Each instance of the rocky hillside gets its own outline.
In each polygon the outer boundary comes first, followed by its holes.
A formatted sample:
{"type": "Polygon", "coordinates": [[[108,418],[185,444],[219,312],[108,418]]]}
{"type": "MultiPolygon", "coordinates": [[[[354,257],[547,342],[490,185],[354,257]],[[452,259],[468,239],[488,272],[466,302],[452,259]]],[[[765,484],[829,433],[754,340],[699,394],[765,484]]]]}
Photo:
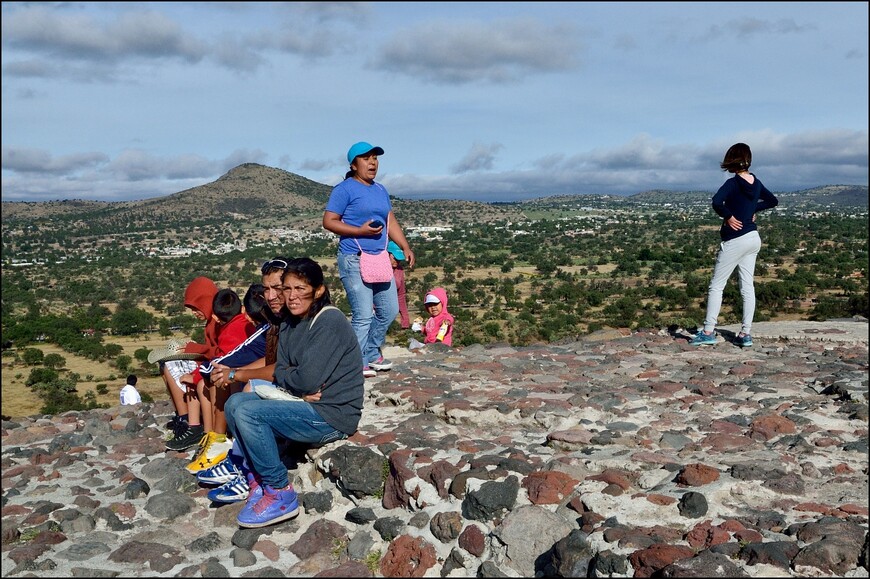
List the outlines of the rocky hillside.
{"type": "Polygon", "coordinates": [[[574,343],[524,348],[478,346],[413,352],[394,347],[385,352],[396,362],[393,370],[367,381],[363,421],[354,437],[319,449],[287,454],[291,477],[301,497],[297,518],[263,529],[240,529],[235,521],[242,504],[214,505],[184,467],[191,457],[164,449],[169,402],[2,422],[2,575],[52,577],[263,577],[440,577],[675,577],[868,576],[868,363],[866,320],[859,322],[757,323],[753,349],[741,349],[725,340],[700,352],[680,333],[599,332],[574,343]]]}

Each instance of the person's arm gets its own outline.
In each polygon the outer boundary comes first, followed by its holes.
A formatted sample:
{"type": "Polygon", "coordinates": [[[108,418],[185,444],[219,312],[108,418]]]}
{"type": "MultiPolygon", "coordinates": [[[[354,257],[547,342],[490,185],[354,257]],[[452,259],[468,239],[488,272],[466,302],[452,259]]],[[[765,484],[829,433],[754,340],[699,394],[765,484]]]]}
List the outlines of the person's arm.
{"type": "Polygon", "coordinates": [[[733,216],[733,214],[726,206],[726,202],[732,191],[734,184],[732,179],[729,179],[722,185],[712,199],[712,207],[717,214],[725,220],[727,220],[733,216]]]}
{"type": "Polygon", "coordinates": [[[262,358],[250,364],[236,368],[234,368],[220,364],[215,364],[212,376],[214,383],[220,386],[224,386],[234,382],[239,382],[244,383],[254,379],[261,379],[273,381],[275,364],[265,365],[265,358],[262,358]]]}
{"type": "Polygon", "coordinates": [[[342,221],[341,216],[336,213],[325,210],[322,223],[324,228],[331,232],[341,236],[352,237],[371,236],[378,235],[384,227],[370,227],[371,219],[360,226],[356,226],[348,224],[342,221]]]}
{"type": "Polygon", "coordinates": [[[763,184],[760,184],[761,189],[760,193],[759,200],[756,206],[756,212],[776,207],[778,204],[778,198],[770,192],[763,184]]]}
{"type": "Polygon", "coordinates": [[[392,210],[389,212],[389,229],[388,234],[389,238],[396,242],[405,254],[410,269],[413,269],[415,262],[415,256],[408,243],[401,226],[392,210]]]}

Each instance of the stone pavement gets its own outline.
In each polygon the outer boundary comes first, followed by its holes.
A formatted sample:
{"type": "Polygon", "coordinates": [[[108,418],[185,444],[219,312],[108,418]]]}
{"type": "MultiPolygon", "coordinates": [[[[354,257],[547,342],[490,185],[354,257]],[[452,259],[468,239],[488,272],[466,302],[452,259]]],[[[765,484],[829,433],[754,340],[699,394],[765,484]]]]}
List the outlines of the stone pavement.
{"type": "Polygon", "coordinates": [[[290,471],[304,509],[296,519],[262,529],[239,529],[234,520],[242,505],[212,505],[184,468],[190,457],[163,448],[169,402],[7,420],[2,423],[2,576],[81,577],[148,576],[172,577],[337,576],[455,577],[606,576],[754,576],[868,576],[868,350],[866,321],[756,323],[753,348],[742,349],[727,340],[739,327],[719,328],[724,340],[713,346],[691,347],[684,332],[608,330],[565,343],[517,347],[502,344],[451,349],[439,345],[412,352],[395,346],[384,349],[396,365],[368,381],[360,430],[348,440],[306,453],[290,471]]]}

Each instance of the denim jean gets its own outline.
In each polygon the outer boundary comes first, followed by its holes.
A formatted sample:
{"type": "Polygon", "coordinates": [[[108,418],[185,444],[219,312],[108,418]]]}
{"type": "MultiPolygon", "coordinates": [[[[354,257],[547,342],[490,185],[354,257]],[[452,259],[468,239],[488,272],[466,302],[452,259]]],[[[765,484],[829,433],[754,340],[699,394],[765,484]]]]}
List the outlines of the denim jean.
{"type": "Polygon", "coordinates": [[[338,254],[337,261],[339,272],[351,310],[351,325],[357,338],[362,354],[362,365],[367,366],[372,362],[377,361],[381,354],[380,349],[386,339],[387,331],[399,312],[399,308],[395,280],[381,283],[367,283],[362,280],[359,266],[360,256],[356,254],[338,254]]]}
{"type": "Polygon", "coordinates": [[[708,334],[714,330],[721,307],[723,293],[726,283],[731,276],[735,268],[738,270],[739,284],[743,304],[742,313],[742,325],[741,332],[750,335],[753,321],[756,303],[753,278],[756,260],[761,246],[761,240],[757,231],[752,231],[746,234],[727,241],[721,242],[708,292],[704,329],[708,334]]]}
{"type": "Polygon", "coordinates": [[[261,483],[276,488],[285,488],[289,483],[287,468],[280,458],[277,437],[317,446],[345,438],[346,434],[335,429],[322,419],[312,404],[304,402],[267,400],[250,391],[231,394],[226,403],[225,410],[228,430],[234,437],[248,466],[260,477],[261,483]]]}

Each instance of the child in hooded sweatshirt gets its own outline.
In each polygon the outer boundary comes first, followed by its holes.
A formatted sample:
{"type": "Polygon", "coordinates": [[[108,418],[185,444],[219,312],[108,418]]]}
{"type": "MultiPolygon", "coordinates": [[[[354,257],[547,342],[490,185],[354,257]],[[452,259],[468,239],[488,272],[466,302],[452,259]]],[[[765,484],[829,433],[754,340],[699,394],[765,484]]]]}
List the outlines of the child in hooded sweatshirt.
{"type": "MultiPolygon", "coordinates": [[[[180,380],[182,376],[194,370],[198,366],[197,362],[190,360],[174,360],[161,363],[161,372],[176,409],[176,417],[172,422],[174,437],[166,443],[168,449],[181,451],[197,444],[204,432],[200,419],[200,403],[194,392],[190,393],[186,385],[180,380]]],[[[183,349],[183,353],[200,355],[203,359],[210,359],[214,357],[218,349],[217,324],[213,317],[213,302],[218,290],[216,284],[209,278],[200,276],[193,279],[187,286],[184,296],[184,306],[188,309],[200,320],[206,322],[204,330],[205,343],[189,341],[183,349]]]]}
{"type": "MultiPolygon", "coordinates": [[[[226,398],[223,394],[218,401],[216,386],[211,384],[210,375],[208,385],[203,376],[211,371],[210,359],[189,374],[182,377],[182,381],[192,385],[196,390],[202,412],[204,435],[199,442],[199,448],[193,461],[187,466],[187,470],[193,474],[223,460],[232,445],[226,436],[226,423],[223,408],[226,398]]],[[[234,290],[227,288],[218,291],[213,301],[213,320],[218,324],[216,356],[222,356],[232,351],[254,333],[255,328],[243,311],[242,301],[234,290]]]]}
{"type": "Polygon", "coordinates": [[[441,342],[448,346],[452,346],[452,340],[454,317],[448,312],[447,307],[448,300],[446,290],[441,287],[437,287],[428,292],[424,300],[424,305],[430,317],[426,322],[423,329],[425,335],[424,342],[425,344],[441,342]]]}

